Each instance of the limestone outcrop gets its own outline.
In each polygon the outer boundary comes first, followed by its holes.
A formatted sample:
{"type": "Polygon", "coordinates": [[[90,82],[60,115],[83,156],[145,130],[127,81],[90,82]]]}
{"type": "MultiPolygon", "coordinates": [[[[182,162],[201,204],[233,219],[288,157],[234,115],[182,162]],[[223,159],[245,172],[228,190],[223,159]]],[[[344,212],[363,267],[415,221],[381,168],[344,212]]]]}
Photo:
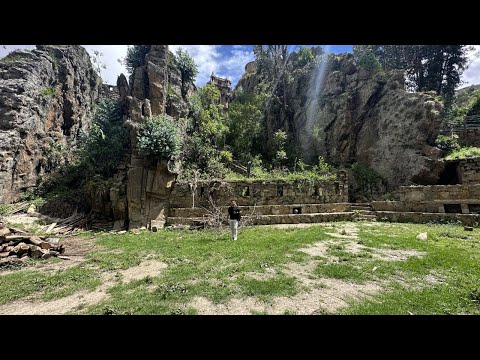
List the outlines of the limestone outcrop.
{"type": "Polygon", "coordinates": [[[181,86],[180,75],[171,59],[167,45],[152,45],[150,51],[145,58],[145,65],[136,68],[130,79],[130,85],[123,74],[118,77],[117,84],[120,95],[122,109],[130,127],[130,155],[126,165],[125,192],[115,190],[110,192],[112,204],[114,211],[116,228],[137,228],[153,226],[162,227],[164,223],[169,203],[169,197],[176,174],[169,169],[168,164],[164,162],[150,163],[143,157],[139,155],[136,148],[138,128],[144,118],[164,114],[178,118],[188,115],[188,107],[186,103],[181,97],[181,86]]]}
{"type": "Polygon", "coordinates": [[[38,45],[36,50],[16,50],[0,60],[0,202],[11,202],[18,198],[19,193],[37,185],[37,180],[41,174],[51,171],[62,163],[76,143],[81,132],[88,130],[92,120],[94,104],[98,97],[100,81],[92,66],[89,55],[85,49],[77,45],[54,46],[38,45]]]}
{"type": "MultiPolygon", "coordinates": [[[[291,141],[305,161],[315,162],[317,155],[323,155],[328,162],[338,166],[349,166],[355,162],[372,168],[386,179],[391,187],[413,183],[422,184],[436,184],[444,167],[440,160],[441,152],[433,145],[440,130],[442,106],[434,94],[424,93],[407,93],[404,89],[404,78],[402,73],[397,71],[371,73],[357,65],[352,54],[331,55],[327,61],[319,64],[311,63],[301,67],[289,66],[286,84],[287,103],[286,111],[280,101],[271,101],[267,114],[267,144],[273,137],[273,132],[277,129],[282,129],[294,135],[291,141]]],[[[254,91],[258,82],[251,73],[245,74],[239,85],[246,91],[254,91]]],[[[295,55],[291,55],[290,63],[295,64],[295,55]]]]}

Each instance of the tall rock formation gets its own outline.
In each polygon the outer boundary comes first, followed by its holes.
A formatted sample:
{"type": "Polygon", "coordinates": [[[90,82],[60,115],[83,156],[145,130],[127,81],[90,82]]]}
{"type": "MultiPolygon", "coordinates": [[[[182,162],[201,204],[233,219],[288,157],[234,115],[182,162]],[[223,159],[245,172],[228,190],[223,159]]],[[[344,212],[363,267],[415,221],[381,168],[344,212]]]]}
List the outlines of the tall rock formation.
{"type": "Polygon", "coordinates": [[[31,51],[21,50],[14,51],[0,60],[0,202],[11,202],[18,198],[19,193],[35,186],[40,175],[53,169],[60,157],[68,156],[69,150],[74,147],[82,130],[88,130],[93,116],[93,107],[98,95],[100,80],[93,68],[88,53],[84,48],[75,45],[55,46],[37,45],[37,49],[31,51]]]}
{"type": "MultiPolygon", "coordinates": [[[[432,184],[438,182],[444,163],[439,160],[441,153],[433,144],[440,130],[442,106],[434,94],[424,93],[407,93],[404,89],[404,76],[399,71],[371,73],[358,66],[351,54],[331,55],[327,61],[319,64],[311,63],[304,66],[297,66],[297,54],[292,54],[289,64],[286,84],[287,110],[284,109],[279,101],[271,101],[267,110],[267,142],[272,140],[274,130],[282,129],[293,135],[291,142],[298,148],[298,153],[307,161],[314,162],[318,155],[324,156],[328,162],[342,167],[356,162],[372,168],[385,178],[392,187],[413,183],[432,184]]],[[[247,73],[237,86],[247,91],[254,91],[258,83],[254,75],[247,73]]]]}
{"type": "Polygon", "coordinates": [[[188,106],[181,96],[181,76],[168,49],[168,45],[152,45],[150,51],[146,56],[144,65],[136,68],[130,78],[130,86],[123,74],[119,76],[117,84],[120,94],[123,110],[130,126],[130,137],[131,151],[128,161],[126,172],[126,193],[111,192],[113,210],[118,209],[117,214],[124,214],[125,218],[115,216],[117,228],[127,227],[132,228],[148,227],[153,226],[160,227],[164,225],[172,185],[176,178],[176,173],[171,170],[168,163],[161,161],[154,164],[150,163],[143,157],[138,154],[136,146],[139,125],[147,117],[164,114],[175,118],[184,117],[188,114],[188,106]],[[127,210],[122,211],[125,205],[127,210]]]}

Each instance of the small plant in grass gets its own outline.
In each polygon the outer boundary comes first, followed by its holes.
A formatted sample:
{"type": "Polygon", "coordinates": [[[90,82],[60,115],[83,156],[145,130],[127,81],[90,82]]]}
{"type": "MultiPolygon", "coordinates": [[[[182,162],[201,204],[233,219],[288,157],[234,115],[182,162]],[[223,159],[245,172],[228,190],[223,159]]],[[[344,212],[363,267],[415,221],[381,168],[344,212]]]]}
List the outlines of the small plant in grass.
{"type": "Polygon", "coordinates": [[[55,96],[56,92],[56,91],[55,87],[45,87],[41,89],[40,94],[45,97],[48,98],[53,98],[55,96]]]}
{"type": "Polygon", "coordinates": [[[468,296],[469,299],[474,302],[478,305],[480,305],[480,289],[475,289],[471,291],[468,296]]]}

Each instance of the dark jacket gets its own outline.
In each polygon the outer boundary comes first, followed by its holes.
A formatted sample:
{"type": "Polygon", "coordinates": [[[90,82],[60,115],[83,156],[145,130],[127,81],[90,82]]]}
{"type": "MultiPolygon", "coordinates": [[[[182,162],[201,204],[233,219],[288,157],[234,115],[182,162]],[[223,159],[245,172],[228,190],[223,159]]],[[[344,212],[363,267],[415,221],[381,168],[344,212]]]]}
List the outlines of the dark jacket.
{"type": "Polygon", "coordinates": [[[229,219],[236,220],[240,221],[241,219],[241,212],[239,208],[237,207],[230,206],[228,209],[229,219]]]}

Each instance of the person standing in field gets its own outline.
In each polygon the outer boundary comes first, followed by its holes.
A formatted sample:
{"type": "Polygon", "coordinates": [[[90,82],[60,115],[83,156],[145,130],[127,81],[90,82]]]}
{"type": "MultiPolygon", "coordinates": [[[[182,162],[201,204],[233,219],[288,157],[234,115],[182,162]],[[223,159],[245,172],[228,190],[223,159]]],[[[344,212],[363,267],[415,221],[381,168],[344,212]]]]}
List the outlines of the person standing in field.
{"type": "Polygon", "coordinates": [[[241,219],[241,212],[239,208],[234,200],[231,201],[231,206],[228,208],[229,220],[230,227],[232,231],[232,238],[233,240],[237,240],[238,230],[238,224],[241,219]]]}

